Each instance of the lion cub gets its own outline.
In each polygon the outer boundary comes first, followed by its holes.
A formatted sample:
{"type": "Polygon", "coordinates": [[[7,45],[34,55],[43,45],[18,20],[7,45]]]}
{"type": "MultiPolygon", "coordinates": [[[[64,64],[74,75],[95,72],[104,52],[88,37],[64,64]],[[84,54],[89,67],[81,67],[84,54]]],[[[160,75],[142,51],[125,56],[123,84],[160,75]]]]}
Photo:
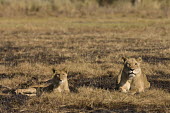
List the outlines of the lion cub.
{"type": "Polygon", "coordinates": [[[25,89],[18,89],[14,92],[16,92],[16,94],[20,94],[29,96],[33,96],[40,95],[44,92],[55,92],[53,93],[60,92],[70,92],[68,85],[67,74],[66,72],[61,70],[57,70],[53,69],[53,78],[48,80],[39,82],[36,84],[29,87],[25,89]]]}
{"type": "Polygon", "coordinates": [[[122,70],[121,69],[121,73],[118,75],[117,82],[117,89],[122,92],[126,92],[125,93],[129,91],[130,89],[131,94],[140,93],[140,92],[144,92],[145,89],[150,87],[150,84],[147,79],[146,75],[142,74],[142,73],[141,69],[140,64],[142,61],[142,59],[140,57],[136,59],[134,58],[125,58],[123,57],[124,62],[124,66],[122,70]]]}
{"type": "Polygon", "coordinates": [[[70,92],[70,90],[68,84],[67,73],[66,72],[61,70],[62,71],[60,71],[53,69],[54,77],[59,78],[60,79],[59,83],[60,84],[56,86],[58,87],[54,86],[57,88],[54,88],[54,92],[70,92]]]}

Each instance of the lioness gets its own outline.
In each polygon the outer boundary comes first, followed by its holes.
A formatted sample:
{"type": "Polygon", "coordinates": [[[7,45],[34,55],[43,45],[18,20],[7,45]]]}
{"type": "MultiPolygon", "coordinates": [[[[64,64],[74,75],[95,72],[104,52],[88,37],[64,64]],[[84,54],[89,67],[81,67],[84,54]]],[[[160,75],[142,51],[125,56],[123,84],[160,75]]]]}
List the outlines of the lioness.
{"type": "Polygon", "coordinates": [[[53,69],[53,78],[45,81],[42,81],[34,85],[33,85],[28,88],[24,89],[18,89],[14,92],[16,92],[16,94],[21,94],[29,96],[41,95],[44,92],[70,92],[68,85],[67,74],[66,72],[61,70],[57,70],[53,69]]]}
{"type": "Polygon", "coordinates": [[[150,87],[150,84],[147,79],[146,75],[142,74],[142,73],[141,69],[140,64],[142,61],[142,59],[140,57],[136,59],[134,58],[125,58],[123,57],[124,62],[124,66],[122,70],[121,69],[121,73],[118,75],[117,82],[117,87],[119,90],[119,91],[127,93],[130,89],[131,93],[131,94],[140,93],[140,92],[144,92],[145,89],[150,87]]]}

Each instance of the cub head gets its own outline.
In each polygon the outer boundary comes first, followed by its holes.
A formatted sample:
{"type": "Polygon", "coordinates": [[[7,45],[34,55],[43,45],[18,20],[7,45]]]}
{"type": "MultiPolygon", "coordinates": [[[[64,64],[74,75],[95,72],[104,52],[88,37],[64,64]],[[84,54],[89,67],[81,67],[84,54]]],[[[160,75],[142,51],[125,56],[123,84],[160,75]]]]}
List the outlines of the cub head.
{"type": "Polygon", "coordinates": [[[141,71],[140,64],[142,61],[141,57],[137,58],[138,59],[132,58],[124,58],[123,56],[124,64],[124,69],[123,70],[126,74],[128,78],[133,78],[141,74],[141,71]]]}
{"type": "Polygon", "coordinates": [[[63,70],[57,70],[53,68],[52,70],[53,72],[53,81],[54,79],[57,83],[57,80],[60,84],[64,82],[67,78],[67,72],[63,70]]]}

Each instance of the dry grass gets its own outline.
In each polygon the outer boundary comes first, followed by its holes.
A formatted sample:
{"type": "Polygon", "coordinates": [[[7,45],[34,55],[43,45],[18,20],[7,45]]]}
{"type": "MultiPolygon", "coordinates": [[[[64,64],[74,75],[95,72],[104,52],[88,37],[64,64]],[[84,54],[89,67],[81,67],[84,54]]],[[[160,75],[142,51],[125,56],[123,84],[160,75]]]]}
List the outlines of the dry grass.
{"type": "Polygon", "coordinates": [[[13,17],[17,16],[21,17],[26,16],[39,16],[43,17],[52,16],[57,16],[78,17],[85,17],[90,15],[91,16],[107,16],[108,14],[114,16],[112,15],[117,15],[128,16],[128,15],[141,17],[158,18],[169,17],[170,15],[170,4],[169,0],[143,0],[143,2],[134,7],[131,3],[130,0],[0,0],[0,17],[13,17]]]}
{"type": "Polygon", "coordinates": [[[52,75],[51,68],[55,66],[60,69],[65,68],[69,71],[69,85],[72,92],[69,94],[46,94],[40,97],[33,97],[29,98],[24,96],[0,96],[0,111],[3,112],[90,112],[94,110],[109,110],[112,112],[128,112],[132,111],[137,112],[169,112],[170,102],[170,77],[169,79],[170,71],[170,38],[169,40],[170,22],[168,19],[148,19],[124,17],[96,18],[97,17],[81,18],[30,18],[15,18],[11,19],[7,18],[1,18],[0,21],[0,85],[5,85],[9,87],[15,88],[18,84],[22,83],[35,76],[41,79],[49,78],[52,75]],[[140,56],[143,58],[142,70],[148,77],[151,84],[151,89],[145,93],[133,96],[114,91],[115,84],[114,80],[122,66],[121,56],[137,57],[140,56]]]}

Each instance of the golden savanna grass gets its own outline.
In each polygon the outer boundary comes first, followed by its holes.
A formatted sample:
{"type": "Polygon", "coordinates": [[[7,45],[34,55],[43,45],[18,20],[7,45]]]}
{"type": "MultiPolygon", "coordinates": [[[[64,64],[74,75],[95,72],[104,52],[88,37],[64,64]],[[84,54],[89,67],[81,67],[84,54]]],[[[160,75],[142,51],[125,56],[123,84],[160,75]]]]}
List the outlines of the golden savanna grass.
{"type": "Polygon", "coordinates": [[[51,112],[55,113],[60,112],[91,112],[95,110],[103,111],[118,112],[169,112],[170,102],[170,76],[170,24],[170,20],[163,18],[152,19],[116,16],[111,16],[109,17],[86,17],[82,18],[56,17],[41,18],[37,17],[14,18],[10,19],[5,17],[0,18],[0,85],[16,88],[20,84],[25,82],[32,77],[37,77],[41,80],[52,77],[52,67],[56,67],[59,69],[67,68],[68,72],[68,77],[71,93],[67,94],[60,94],[47,93],[40,97],[27,97],[19,95],[8,96],[0,95],[0,112],[51,112]],[[143,57],[142,70],[147,75],[152,87],[144,93],[134,96],[114,91],[115,83],[115,77],[117,76],[123,65],[121,56],[136,57],[143,57]]]}
{"type": "Polygon", "coordinates": [[[143,1],[135,6],[131,5],[131,0],[0,0],[0,17],[9,17],[22,16],[42,16],[62,16],[60,15],[71,17],[75,17],[94,16],[100,15],[101,16],[105,16],[109,14],[119,14],[123,16],[131,15],[135,16],[144,17],[152,17],[150,18],[157,17],[155,18],[169,17],[170,15],[170,1],[168,0],[141,0],[143,1]]]}

